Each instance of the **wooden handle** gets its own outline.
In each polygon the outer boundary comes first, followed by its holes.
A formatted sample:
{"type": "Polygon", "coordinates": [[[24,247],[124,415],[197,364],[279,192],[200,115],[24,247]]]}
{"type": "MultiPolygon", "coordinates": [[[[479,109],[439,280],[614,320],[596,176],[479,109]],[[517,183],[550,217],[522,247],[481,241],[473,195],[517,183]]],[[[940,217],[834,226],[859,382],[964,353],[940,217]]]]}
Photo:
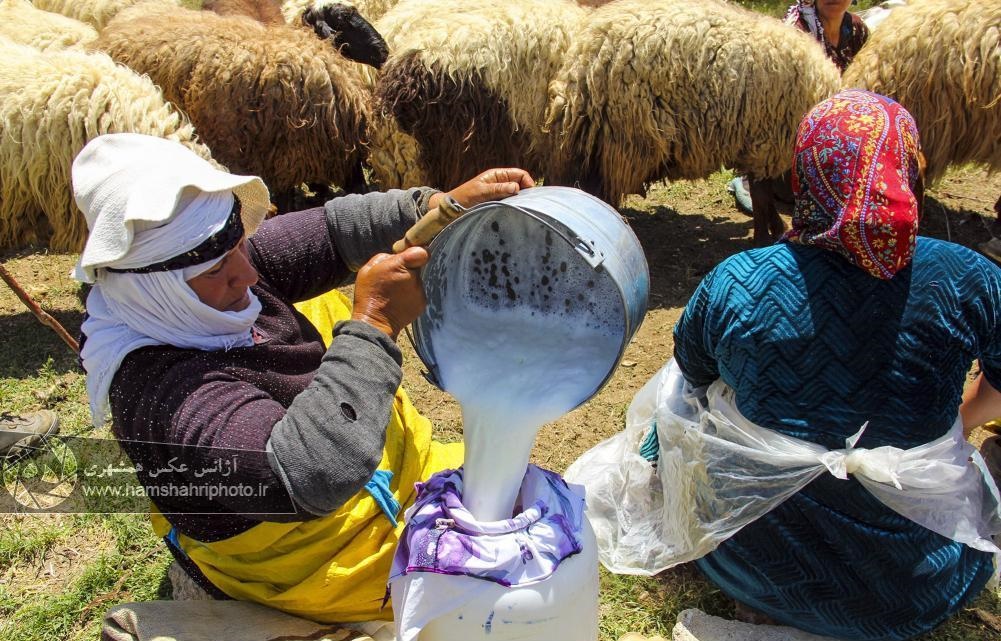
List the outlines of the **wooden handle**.
{"type": "Polygon", "coordinates": [[[426,245],[446,226],[466,211],[451,195],[445,194],[437,207],[421,218],[408,230],[403,238],[393,244],[393,253],[399,253],[412,246],[426,245]]]}

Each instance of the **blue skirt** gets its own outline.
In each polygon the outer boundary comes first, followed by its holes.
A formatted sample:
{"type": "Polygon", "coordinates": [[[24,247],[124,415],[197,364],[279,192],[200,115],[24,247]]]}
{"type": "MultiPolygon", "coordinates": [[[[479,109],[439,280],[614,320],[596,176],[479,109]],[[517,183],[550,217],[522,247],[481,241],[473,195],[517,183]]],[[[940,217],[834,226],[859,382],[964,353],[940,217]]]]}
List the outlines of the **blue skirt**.
{"type": "Polygon", "coordinates": [[[899,516],[879,502],[855,480],[839,480],[827,474],[754,523],[746,527],[696,563],[703,573],[728,596],[782,623],[817,634],[853,641],[905,640],[932,629],[961,608],[981,591],[993,573],[993,555],[959,544],[899,516]]]}

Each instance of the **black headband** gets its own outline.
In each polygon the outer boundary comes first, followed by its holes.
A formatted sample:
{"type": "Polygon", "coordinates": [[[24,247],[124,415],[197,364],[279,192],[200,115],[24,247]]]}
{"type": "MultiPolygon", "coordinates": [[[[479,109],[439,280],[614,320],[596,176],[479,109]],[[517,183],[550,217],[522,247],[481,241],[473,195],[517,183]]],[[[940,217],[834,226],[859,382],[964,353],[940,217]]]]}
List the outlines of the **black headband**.
{"type": "Polygon", "coordinates": [[[122,269],[107,267],[108,271],[122,273],[149,273],[176,270],[203,263],[222,256],[233,249],[244,235],[244,228],[241,216],[241,202],[234,194],[234,204],[229,217],[221,229],[194,248],[184,253],[166,260],[142,267],[122,269]]]}

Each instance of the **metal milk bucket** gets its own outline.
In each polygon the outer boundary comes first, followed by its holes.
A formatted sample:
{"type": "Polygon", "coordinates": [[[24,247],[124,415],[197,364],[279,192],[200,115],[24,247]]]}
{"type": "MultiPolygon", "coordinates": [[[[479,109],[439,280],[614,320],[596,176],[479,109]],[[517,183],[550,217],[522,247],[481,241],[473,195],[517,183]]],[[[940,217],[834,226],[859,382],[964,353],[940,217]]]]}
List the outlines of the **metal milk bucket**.
{"type": "Polygon", "coordinates": [[[607,383],[633,335],[639,327],[648,307],[649,268],[637,237],[611,206],[582,191],[565,187],[535,187],[501,201],[480,204],[444,228],[429,246],[430,258],[421,273],[428,304],[426,310],[413,324],[413,342],[433,384],[443,389],[438,363],[447,358],[462,358],[462,354],[436,354],[431,331],[442,323],[465,323],[461,313],[445,315],[443,302],[450,296],[467,296],[469,304],[494,309],[524,307],[540,314],[585,315],[619,338],[619,348],[613,362],[594,364],[606,368],[604,377],[594,389],[581,390],[579,405],[587,401],[607,383]]]}

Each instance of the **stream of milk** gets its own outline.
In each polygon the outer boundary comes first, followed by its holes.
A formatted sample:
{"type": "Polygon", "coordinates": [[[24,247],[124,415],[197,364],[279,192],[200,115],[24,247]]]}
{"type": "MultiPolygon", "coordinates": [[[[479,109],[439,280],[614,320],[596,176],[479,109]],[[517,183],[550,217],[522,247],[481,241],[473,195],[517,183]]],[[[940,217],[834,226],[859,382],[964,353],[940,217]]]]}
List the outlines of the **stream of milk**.
{"type": "Polygon", "coordinates": [[[538,429],[546,423],[556,420],[591,396],[617,359],[622,337],[596,321],[592,315],[544,313],[523,306],[487,309],[460,295],[447,300],[444,318],[461,317],[463,322],[444,323],[431,330],[442,386],[459,401],[462,411],[465,448],[463,504],[479,522],[510,519],[538,429]]]}

